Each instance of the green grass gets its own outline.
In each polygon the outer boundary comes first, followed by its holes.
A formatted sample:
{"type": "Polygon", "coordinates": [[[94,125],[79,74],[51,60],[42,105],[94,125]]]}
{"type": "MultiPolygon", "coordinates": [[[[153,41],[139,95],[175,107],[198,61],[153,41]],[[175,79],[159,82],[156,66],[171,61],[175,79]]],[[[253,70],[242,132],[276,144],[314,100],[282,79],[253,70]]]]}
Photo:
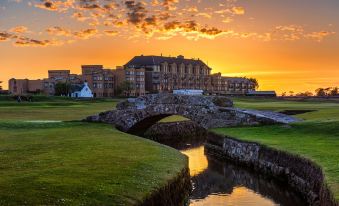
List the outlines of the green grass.
{"type": "Polygon", "coordinates": [[[53,100],[53,99],[48,101],[24,102],[18,103],[14,101],[0,101],[0,111],[1,119],[8,120],[64,120],[62,121],[71,120],[80,120],[90,115],[96,114],[103,111],[110,110],[114,109],[119,100],[114,99],[108,100],[101,100],[79,101],[71,100],[59,99],[53,100]]]}
{"type": "Polygon", "coordinates": [[[174,115],[167,117],[159,121],[159,122],[164,123],[177,122],[184,121],[188,121],[189,119],[179,115],[174,115]]]}
{"type": "Polygon", "coordinates": [[[80,122],[33,123],[26,120],[74,120],[81,119],[89,115],[114,108],[117,100],[85,101],[53,100],[30,103],[18,103],[5,100],[0,102],[0,205],[133,205],[141,201],[155,190],[166,184],[168,180],[174,177],[187,163],[188,159],[175,150],[148,140],[120,132],[110,125],[80,122]]]}
{"type": "Polygon", "coordinates": [[[308,158],[312,160],[322,167],[325,174],[326,181],[330,188],[333,192],[336,199],[339,200],[339,104],[331,102],[308,101],[304,102],[300,101],[289,101],[265,99],[256,100],[252,99],[237,98],[235,101],[236,105],[243,108],[260,109],[280,111],[285,110],[297,110],[301,109],[314,110],[318,110],[313,112],[298,115],[296,116],[305,120],[299,123],[292,124],[288,127],[279,125],[269,126],[250,127],[240,128],[221,128],[212,130],[218,133],[232,136],[239,139],[252,141],[261,143],[272,147],[308,158]]]}

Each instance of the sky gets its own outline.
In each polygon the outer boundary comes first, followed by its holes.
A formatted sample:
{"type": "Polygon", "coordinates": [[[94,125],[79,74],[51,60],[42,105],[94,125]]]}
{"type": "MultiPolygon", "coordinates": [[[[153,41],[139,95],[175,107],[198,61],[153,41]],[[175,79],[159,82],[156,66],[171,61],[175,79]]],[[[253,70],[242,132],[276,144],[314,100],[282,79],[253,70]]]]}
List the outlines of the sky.
{"type": "Polygon", "coordinates": [[[296,92],[313,91],[320,87],[330,87],[339,86],[339,0],[334,0],[0,0],[0,78],[5,89],[9,78],[23,78],[36,79],[46,77],[48,69],[69,69],[74,73],[80,73],[81,64],[103,64],[107,69],[126,64],[135,55],[155,55],[174,56],[183,55],[187,58],[199,58],[208,63],[215,73],[220,72],[225,76],[253,77],[259,80],[260,90],[275,90],[279,93],[292,91],[296,92]]]}

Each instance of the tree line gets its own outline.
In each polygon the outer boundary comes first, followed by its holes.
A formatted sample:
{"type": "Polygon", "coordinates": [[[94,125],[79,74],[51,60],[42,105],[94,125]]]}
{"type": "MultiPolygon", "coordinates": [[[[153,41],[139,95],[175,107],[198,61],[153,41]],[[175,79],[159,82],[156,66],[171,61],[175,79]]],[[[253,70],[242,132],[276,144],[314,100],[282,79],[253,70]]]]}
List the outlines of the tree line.
{"type": "Polygon", "coordinates": [[[288,96],[305,97],[315,96],[320,97],[330,97],[339,96],[339,87],[328,87],[326,88],[319,88],[315,90],[315,93],[313,93],[309,91],[302,92],[296,93],[294,91],[284,92],[282,94],[283,97],[288,96]]]}

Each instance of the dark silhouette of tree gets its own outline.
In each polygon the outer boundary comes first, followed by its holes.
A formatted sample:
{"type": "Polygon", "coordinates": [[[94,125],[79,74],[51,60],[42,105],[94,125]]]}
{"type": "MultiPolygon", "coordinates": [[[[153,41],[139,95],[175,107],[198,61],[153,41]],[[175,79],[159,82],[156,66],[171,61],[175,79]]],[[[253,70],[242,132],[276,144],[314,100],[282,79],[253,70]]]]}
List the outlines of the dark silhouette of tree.
{"type": "Polygon", "coordinates": [[[308,97],[313,96],[313,93],[308,91],[304,92],[301,92],[297,94],[296,95],[296,96],[301,97],[308,97]]]}
{"type": "Polygon", "coordinates": [[[326,96],[326,92],[324,88],[320,88],[316,89],[315,93],[316,91],[316,96],[321,97],[322,97],[326,96]]]}
{"type": "Polygon", "coordinates": [[[329,97],[334,96],[338,96],[339,94],[339,88],[337,87],[330,87],[326,88],[318,88],[316,91],[316,96],[323,97],[327,96],[329,97]]]}
{"type": "Polygon", "coordinates": [[[2,89],[2,85],[1,87],[2,81],[0,81],[0,92],[2,89]]]}
{"type": "Polygon", "coordinates": [[[255,87],[255,89],[258,89],[259,87],[259,81],[255,78],[246,78],[253,83],[255,87]]]}
{"type": "Polygon", "coordinates": [[[71,85],[69,83],[65,83],[59,82],[55,85],[55,96],[68,96],[70,93],[71,89],[71,85]]]}
{"type": "Polygon", "coordinates": [[[332,88],[332,90],[330,92],[330,96],[338,96],[339,94],[339,93],[338,89],[339,91],[338,87],[336,87],[332,88]]]}
{"type": "Polygon", "coordinates": [[[289,91],[290,96],[294,96],[294,91],[289,91]]]}
{"type": "Polygon", "coordinates": [[[286,91],[285,93],[284,91],[281,95],[282,97],[286,97],[287,95],[286,91]]]}
{"type": "Polygon", "coordinates": [[[124,81],[117,87],[116,91],[116,95],[120,96],[121,95],[125,93],[125,94],[129,95],[134,88],[134,86],[132,82],[130,81],[124,81]]]}

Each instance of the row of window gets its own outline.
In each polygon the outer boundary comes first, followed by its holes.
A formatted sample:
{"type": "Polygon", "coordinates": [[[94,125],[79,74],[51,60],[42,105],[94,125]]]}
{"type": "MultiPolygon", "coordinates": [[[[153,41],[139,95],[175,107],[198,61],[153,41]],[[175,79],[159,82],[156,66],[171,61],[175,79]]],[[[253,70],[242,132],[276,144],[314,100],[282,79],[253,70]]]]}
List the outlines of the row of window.
{"type": "Polygon", "coordinates": [[[145,81],[145,78],[141,77],[135,77],[137,78],[131,77],[126,77],[126,80],[129,81],[135,81],[133,80],[140,81],[145,81]]]}
{"type": "Polygon", "coordinates": [[[113,83],[103,83],[105,84],[99,83],[93,83],[93,88],[99,88],[97,89],[106,88],[114,88],[114,87],[113,83]]]}
{"type": "Polygon", "coordinates": [[[115,79],[112,77],[104,77],[104,78],[101,76],[93,76],[93,80],[96,81],[102,81],[104,79],[106,81],[112,81],[115,79]]]}
{"type": "Polygon", "coordinates": [[[143,84],[138,84],[138,83],[135,85],[137,89],[142,89],[146,86],[143,84]]]}
{"type": "Polygon", "coordinates": [[[134,72],[135,71],[126,71],[126,73],[124,74],[129,75],[134,75],[134,74],[138,76],[142,76],[145,75],[145,72],[141,71],[142,72],[138,71],[134,72]]]}

